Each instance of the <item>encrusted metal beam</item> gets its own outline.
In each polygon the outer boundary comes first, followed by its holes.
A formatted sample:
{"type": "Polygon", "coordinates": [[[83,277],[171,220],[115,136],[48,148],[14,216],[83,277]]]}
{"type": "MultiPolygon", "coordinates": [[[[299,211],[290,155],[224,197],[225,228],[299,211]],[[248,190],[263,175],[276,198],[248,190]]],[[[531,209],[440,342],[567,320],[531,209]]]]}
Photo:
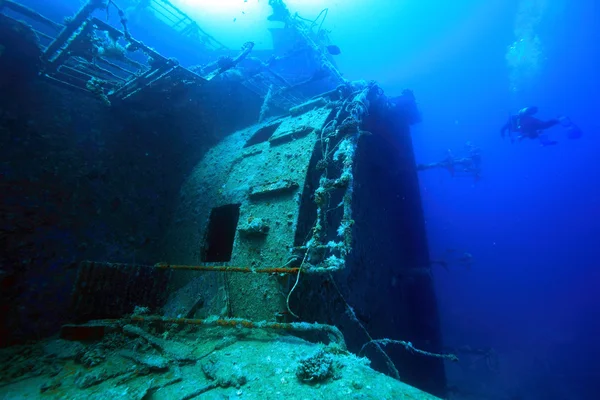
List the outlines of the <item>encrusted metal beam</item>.
{"type": "Polygon", "coordinates": [[[330,338],[344,348],[346,347],[344,337],[341,331],[335,326],[326,324],[301,322],[291,323],[286,323],[262,321],[258,322],[240,318],[230,318],[226,319],[222,318],[195,319],[181,318],[170,318],[158,316],[139,316],[135,315],[128,318],[125,318],[137,322],[159,322],[173,324],[197,325],[227,327],[241,327],[249,329],[260,329],[275,330],[297,332],[323,332],[329,334],[330,338]]]}
{"type": "Polygon", "coordinates": [[[56,53],[64,46],[67,45],[72,36],[87,22],[94,11],[100,8],[106,8],[108,5],[108,0],[88,0],[69,21],[64,27],[55,40],[47,48],[42,57],[46,61],[54,61],[56,53]]]}

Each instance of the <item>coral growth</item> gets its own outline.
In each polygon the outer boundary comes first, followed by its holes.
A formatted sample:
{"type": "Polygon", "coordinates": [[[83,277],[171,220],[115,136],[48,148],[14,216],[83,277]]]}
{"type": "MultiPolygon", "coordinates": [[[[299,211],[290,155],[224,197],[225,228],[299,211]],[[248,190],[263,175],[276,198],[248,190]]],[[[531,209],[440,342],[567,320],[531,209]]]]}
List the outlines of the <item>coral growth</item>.
{"type": "Polygon", "coordinates": [[[334,377],[339,366],[336,364],[333,356],[322,349],[321,349],[314,354],[308,357],[301,359],[296,370],[296,375],[300,381],[308,383],[316,383],[325,381],[334,377]]]}

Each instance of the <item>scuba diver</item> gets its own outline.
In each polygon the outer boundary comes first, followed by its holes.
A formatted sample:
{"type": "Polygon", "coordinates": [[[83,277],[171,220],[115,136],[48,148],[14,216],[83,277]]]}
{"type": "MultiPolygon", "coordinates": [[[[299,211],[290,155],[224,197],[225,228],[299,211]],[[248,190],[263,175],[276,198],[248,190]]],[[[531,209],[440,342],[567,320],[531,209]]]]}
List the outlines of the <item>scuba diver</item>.
{"type": "Polygon", "coordinates": [[[539,139],[542,146],[556,145],[558,141],[550,140],[543,131],[559,124],[566,128],[568,133],[569,138],[575,139],[581,137],[581,131],[572,123],[568,117],[562,116],[558,118],[543,121],[533,116],[539,111],[536,106],[522,108],[516,115],[511,115],[506,123],[501,129],[501,136],[506,137],[506,131],[513,142],[512,133],[518,133],[517,139],[522,140],[527,138],[532,139],[539,139]]]}

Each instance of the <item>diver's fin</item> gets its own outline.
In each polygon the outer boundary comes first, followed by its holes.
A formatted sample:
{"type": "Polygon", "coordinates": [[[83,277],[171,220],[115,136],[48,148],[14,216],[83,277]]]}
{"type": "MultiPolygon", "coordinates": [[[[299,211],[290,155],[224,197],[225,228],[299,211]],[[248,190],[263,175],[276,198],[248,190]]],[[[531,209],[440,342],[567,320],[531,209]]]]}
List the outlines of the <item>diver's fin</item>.
{"type": "Polygon", "coordinates": [[[558,120],[563,127],[568,127],[572,124],[571,119],[565,116],[562,116],[558,117],[558,120]]]}
{"type": "Polygon", "coordinates": [[[581,137],[582,136],[582,132],[579,127],[572,122],[569,117],[563,116],[559,118],[560,124],[566,129],[568,138],[571,139],[577,139],[581,137]]]}

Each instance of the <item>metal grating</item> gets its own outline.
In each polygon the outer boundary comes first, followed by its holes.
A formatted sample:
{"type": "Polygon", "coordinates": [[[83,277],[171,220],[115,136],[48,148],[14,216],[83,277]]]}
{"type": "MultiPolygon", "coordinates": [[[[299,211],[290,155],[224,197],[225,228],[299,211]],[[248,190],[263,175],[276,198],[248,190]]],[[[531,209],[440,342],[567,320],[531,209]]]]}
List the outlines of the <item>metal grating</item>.
{"type": "Polygon", "coordinates": [[[75,322],[87,321],[92,319],[119,318],[127,314],[131,314],[136,306],[144,306],[154,310],[163,306],[167,298],[170,270],[121,264],[82,262],[79,266],[77,277],[71,299],[71,311],[75,322]]]}

